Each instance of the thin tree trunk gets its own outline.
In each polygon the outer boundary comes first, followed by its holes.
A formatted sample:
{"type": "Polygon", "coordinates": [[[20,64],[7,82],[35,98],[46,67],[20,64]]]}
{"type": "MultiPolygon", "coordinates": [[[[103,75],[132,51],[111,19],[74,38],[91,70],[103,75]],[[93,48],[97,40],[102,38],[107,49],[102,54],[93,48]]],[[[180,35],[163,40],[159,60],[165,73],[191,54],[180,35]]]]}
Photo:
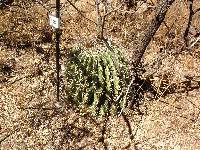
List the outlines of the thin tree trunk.
{"type": "Polygon", "coordinates": [[[96,5],[97,19],[97,36],[99,39],[103,39],[102,28],[102,17],[100,13],[100,9],[99,11],[100,7],[99,9],[100,1],[98,0],[96,0],[96,5]]]}
{"type": "Polygon", "coordinates": [[[188,0],[188,2],[189,16],[187,26],[184,34],[184,38],[186,46],[187,48],[189,45],[189,38],[188,37],[190,28],[192,23],[192,19],[194,14],[193,7],[193,0],[188,0]]]}
{"type": "Polygon", "coordinates": [[[165,17],[166,14],[169,8],[173,3],[176,0],[161,0],[161,2],[158,6],[156,10],[155,16],[153,18],[150,22],[147,28],[139,39],[139,43],[137,45],[136,50],[133,51],[132,56],[132,64],[136,67],[138,66],[143,56],[145,51],[149,44],[152,38],[155,34],[156,32],[159,28],[162,22],[164,21],[165,17]]]}

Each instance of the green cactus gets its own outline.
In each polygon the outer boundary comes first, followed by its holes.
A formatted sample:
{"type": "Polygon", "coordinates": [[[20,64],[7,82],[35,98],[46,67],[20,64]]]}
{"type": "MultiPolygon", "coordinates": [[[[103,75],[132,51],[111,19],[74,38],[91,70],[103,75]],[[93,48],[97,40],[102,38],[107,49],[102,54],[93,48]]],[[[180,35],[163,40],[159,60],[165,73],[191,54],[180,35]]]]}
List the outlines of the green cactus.
{"type": "Polygon", "coordinates": [[[123,96],[127,92],[124,90],[128,85],[129,74],[128,69],[128,65],[127,61],[122,52],[119,48],[113,47],[112,51],[109,49],[104,47],[101,49],[96,49],[88,50],[80,46],[70,49],[67,65],[66,63],[66,71],[68,98],[74,101],[77,105],[82,106],[87,106],[91,112],[95,112],[98,114],[104,115],[106,113],[111,112],[111,113],[115,112],[117,107],[120,107],[124,100],[123,96]],[[115,99],[122,93],[123,93],[120,99],[116,103],[115,99]]]}

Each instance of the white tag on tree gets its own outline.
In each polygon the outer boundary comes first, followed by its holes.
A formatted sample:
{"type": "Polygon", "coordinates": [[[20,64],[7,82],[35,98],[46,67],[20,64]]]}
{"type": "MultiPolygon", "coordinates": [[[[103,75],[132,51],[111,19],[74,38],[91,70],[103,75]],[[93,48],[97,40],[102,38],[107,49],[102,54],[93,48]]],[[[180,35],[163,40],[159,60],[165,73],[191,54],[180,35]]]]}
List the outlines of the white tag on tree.
{"type": "Polygon", "coordinates": [[[59,28],[60,26],[60,19],[52,15],[49,15],[50,25],[55,28],[59,28]]]}

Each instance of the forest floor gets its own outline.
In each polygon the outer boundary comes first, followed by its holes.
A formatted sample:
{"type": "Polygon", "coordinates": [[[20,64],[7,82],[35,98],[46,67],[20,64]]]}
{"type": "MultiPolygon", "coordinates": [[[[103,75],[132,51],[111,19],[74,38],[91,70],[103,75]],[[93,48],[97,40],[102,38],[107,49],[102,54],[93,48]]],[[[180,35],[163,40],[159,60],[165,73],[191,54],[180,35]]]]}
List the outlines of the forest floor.
{"type": "MultiPolygon", "coordinates": [[[[71,150],[86,149],[84,150],[97,149],[107,149],[154,150],[200,150],[200,53],[200,49],[199,42],[192,48],[188,50],[183,48],[183,41],[181,37],[187,18],[187,8],[184,1],[177,1],[169,11],[165,20],[165,24],[162,25],[152,40],[144,56],[143,60],[145,72],[142,76],[143,79],[148,79],[158,95],[154,96],[147,92],[144,92],[144,98],[136,109],[124,109],[124,115],[118,116],[110,116],[107,119],[93,116],[85,110],[80,110],[65,100],[65,77],[64,73],[65,69],[66,54],[69,47],[73,46],[78,41],[84,43],[86,47],[90,47],[96,34],[95,25],[90,21],[83,19],[83,15],[74,10],[72,6],[66,6],[66,10],[62,12],[61,67],[61,98],[59,103],[56,98],[55,57],[55,46],[49,36],[53,36],[53,30],[48,25],[47,11],[42,6],[38,5],[23,6],[28,11],[20,10],[17,15],[14,11],[20,8],[10,7],[2,10],[0,20],[4,20],[0,25],[0,35],[6,36],[7,40],[1,40],[0,55],[0,148],[3,150],[27,150],[25,149],[47,150],[62,149],[71,150]],[[29,46],[29,42],[33,43],[32,40],[37,41],[33,45],[29,46]],[[170,32],[167,28],[166,24],[171,27],[170,32]]],[[[151,18],[152,7],[145,8],[147,4],[141,6],[133,18],[132,10],[127,10],[124,6],[117,10],[117,12],[108,17],[108,24],[106,24],[106,35],[116,44],[124,48],[128,56],[137,41],[137,37],[145,27],[146,22],[148,22],[147,16],[151,18]],[[144,26],[141,25],[143,21],[144,26]]],[[[86,0],[76,2],[76,7],[82,10],[85,17],[89,17],[90,20],[95,20],[95,11],[90,3],[86,0]]],[[[193,17],[193,25],[200,31],[199,13],[193,17]]],[[[120,5],[113,0],[112,5],[116,7],[120,5]]],[[[195,3],[196,8],[200,8],[200,3],[195,3]]]]}

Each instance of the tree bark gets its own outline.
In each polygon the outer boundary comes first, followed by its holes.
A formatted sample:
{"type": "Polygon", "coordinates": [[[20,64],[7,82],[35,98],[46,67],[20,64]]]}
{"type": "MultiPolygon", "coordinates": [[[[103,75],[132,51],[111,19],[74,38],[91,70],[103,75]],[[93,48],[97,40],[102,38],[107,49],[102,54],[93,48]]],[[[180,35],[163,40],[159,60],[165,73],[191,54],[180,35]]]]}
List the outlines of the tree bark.
{"type": "Polygon", "coordinates": [[[159,28],[162,22],[164,21],[165,17],[166,14],[168,10],[175,0],[161,0],[161,1],[156,10],[155,15],[148,25],[147,28],[139,39],[139,42],[136,47],[136,50],[133,51],[132,56],[132,65],[135,67],[137,67],[141,61],[142,58],[152,38],[155,34],[156,32],[159,28]]]}

